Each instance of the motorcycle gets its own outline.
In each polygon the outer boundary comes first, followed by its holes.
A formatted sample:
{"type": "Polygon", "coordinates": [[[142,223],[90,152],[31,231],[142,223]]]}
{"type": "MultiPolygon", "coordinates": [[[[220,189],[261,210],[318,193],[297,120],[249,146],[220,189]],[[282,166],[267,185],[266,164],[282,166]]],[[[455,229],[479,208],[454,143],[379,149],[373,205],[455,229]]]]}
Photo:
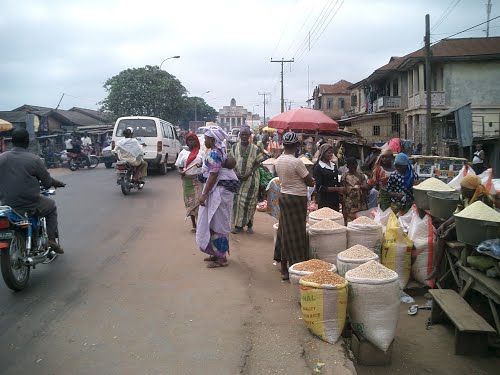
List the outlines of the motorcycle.
{"type": "MultiPolygon", "coordinates": [[[[35,269],[38,264],[47,264],[52,262],[58,255],[48,244],[48,237],[45,217],[30,217],[25,212],[24,216],[8,206],[0,206],[0,265],[2,276],[6,285],[11,289],[15,291],[22,291],[27,285],[29,280],[31,268],[35,269]]],[[[55,189],[42,189],[41,194],[45,196],[55,195],[55,189]]],[[[59,243],[59,237],[57,233],[56,242],[59,243]]]]}
{"type": "Polygon", "coordinates": [[[73,153],[69,152],[67,153],[68,159],[68,166],[71,171],[75,171],[80,168],[86,168],[92,169],[96,167],[99,163],[99,158],[93,154],[93,150],[90,148],[84,148],[80,154],[73,153]]]}
{"type": "Polygon", "coordinates": [[[124,161],[117,161],[115,165],[115,169],[118,177],[117,184],[121,186],[121,190],[124,195],[128,195],[132,189],[141,190],[144,186],[144,181],[139,181],[133,178],[135,171],[136,167],[135,167],[124,161]]]}

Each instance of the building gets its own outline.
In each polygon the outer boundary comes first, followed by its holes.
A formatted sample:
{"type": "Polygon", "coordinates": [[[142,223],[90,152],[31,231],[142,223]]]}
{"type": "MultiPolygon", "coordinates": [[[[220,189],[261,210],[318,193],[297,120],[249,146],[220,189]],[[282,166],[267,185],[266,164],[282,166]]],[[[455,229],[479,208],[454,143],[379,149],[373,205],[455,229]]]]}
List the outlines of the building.
{"type": "Polygon", "coordinates": [[[236,99],[232,98],[229,106],[225,106],[219,110],[218,119],[218,123],[225,128],[230,130],[236,127],[240,127],[244,124],[247,119],[252,119],[253,114],[242,106],[236,106],[236,99]]]}
{"type": "MultiPolygon", "coordinates": [[[[436,147],[440,155],[469,157],[473,144],[484,143],[486,153],[492,156],[500,154],[498,147],[500,120],[500,37],[488,38],[464,38],[443,40],[431,46],[431,83],[432,147],[436,147]]],[[[358,131],[371,142],[385,141],[394,137],[406,138],[426,145],[426,97],[428,92],[425,80],[425,49],[423,48],[402,57],[392,57],[387,64],[376,70],[368,77],[349,87],[351,91],[351,109],[350,118],[338,122],[358,131]]]]}
{"type": "Polygon", "coordinates": [[[329,84],[320,84],[314,89],[313,96],[313,102],[314,100],[313,108],[321,111],[331,118],[337,120],[346,115],[351,110],[351,92],[349,88],[352,84],[352,83],[345,80],[341,80],[336,83],[331,85],[329,84]]]}

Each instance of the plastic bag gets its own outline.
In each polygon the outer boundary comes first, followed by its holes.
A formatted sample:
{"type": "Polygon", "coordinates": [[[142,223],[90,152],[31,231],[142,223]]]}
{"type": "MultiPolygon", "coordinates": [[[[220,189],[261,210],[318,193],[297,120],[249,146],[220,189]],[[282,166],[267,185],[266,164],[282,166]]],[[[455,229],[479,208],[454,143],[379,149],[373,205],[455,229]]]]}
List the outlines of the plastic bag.
{"type": "Polygon", "coordinates": [[[405,288],[410,278],[412,242],[403,231],[395,214],[391,212],[384,237],[381,260],[383,265],[394,271],[398,274],[399,284],[401,289],[405,288]]]}
{"type": "Polygon", "coordinates": [[[391,208],[390,207],[388,208],[384,211],[383,212],[379,205],[375,211],[374,220],[374,221],[382,225],[384,231],[386,230],[387,224],[390,217],[393,212],[391,208]]]}

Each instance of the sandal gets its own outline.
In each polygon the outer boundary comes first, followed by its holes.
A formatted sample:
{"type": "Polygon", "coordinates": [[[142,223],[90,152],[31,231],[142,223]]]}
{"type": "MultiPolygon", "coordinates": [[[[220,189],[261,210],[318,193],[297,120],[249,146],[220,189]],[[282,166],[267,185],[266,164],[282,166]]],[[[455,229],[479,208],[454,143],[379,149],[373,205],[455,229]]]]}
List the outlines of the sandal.
{"type": "Polygon", "coordinates": [[[210,263],[205,267],[210,268],[215,268],[224,267],[228,266],[228,262],[227,261],[223,263],[216,261],[214,261],[210,263]]]}
{"type": "Polygon", "coordinates": [[[215,256],[210,256],[203,259],[203,260],[208,262],[212,262],[217,261],[218,258],[215,256]]]}

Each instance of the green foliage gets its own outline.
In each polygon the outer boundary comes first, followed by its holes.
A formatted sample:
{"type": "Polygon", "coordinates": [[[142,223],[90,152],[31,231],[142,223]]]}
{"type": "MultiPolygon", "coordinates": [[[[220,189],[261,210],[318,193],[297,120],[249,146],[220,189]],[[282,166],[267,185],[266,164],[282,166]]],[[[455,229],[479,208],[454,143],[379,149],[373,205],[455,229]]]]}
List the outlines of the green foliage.
{"type": "Polygon", "coordinates": [[[189,125],[189,121],[194,121],[195,117],[198,121],[211,121],[215,122],[217,118],[218,112],[212,107],[207,104],[203,98],[199,97],[186,97],[185,100],[185,110],[183,115],[180,121],[180,126],[183,128],[188,129],[189,125]],[[196,110],[196,116],[195,115],[195,108],[196,110]]]}
{"type": "Polygon", "coordinates": [[[103,100],[101,110],[108,111],[117,117],[124,116],[152,116],[161,118],[176,124],[184,117],[186,109],[186,95],[187,91],[178,79],[164,70],[160,70],[157,66],[147,66],[143,68],[128,69],[109,79],[105,82],[104,87],[108,94],[107,98],[103,100]]]}

